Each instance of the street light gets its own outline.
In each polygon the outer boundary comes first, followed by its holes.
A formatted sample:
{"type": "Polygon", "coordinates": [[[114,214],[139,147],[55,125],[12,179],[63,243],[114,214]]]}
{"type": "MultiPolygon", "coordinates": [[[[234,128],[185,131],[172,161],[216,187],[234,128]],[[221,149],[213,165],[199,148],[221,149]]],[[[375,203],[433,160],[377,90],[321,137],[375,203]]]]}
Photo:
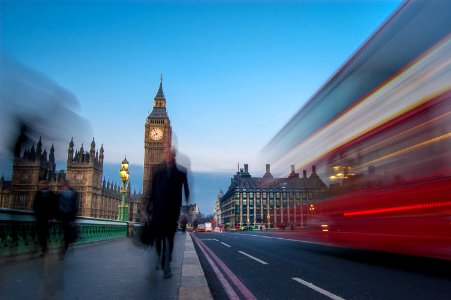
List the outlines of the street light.
{"type": "Polygon", "coordinates": [[[313,213],[315,209],[314,205],[312,204],[310,204],[309,209],[310,213],[313,213]]]}
{"type": "Polygon", "coordinates": [[[315,210],[315,208],[313,204],[310,204],[309,207],[309,214],[308,219],[309,217],[309,224],[312,218],[312,216],[315,210]]]}
{"type": "Polygon", "coordinates": [[[267,215],[268,229],[270,226],[270,215],[268,212],[267,215]]]}
{"type": "Polygon", "coordinates": [[[121,188],[122,200],[121,205],[119,205],[119,209],[118,218],[119,221],[124,221],[124,222],[128,221],[128,206],[126,203],[127,183],[129,179],[129,170],[128,172],[129,162],[126,160],[126,156],[124,160],[123,160],[121,165],[120,176],[122,180],[122,190],[121,188]]]}

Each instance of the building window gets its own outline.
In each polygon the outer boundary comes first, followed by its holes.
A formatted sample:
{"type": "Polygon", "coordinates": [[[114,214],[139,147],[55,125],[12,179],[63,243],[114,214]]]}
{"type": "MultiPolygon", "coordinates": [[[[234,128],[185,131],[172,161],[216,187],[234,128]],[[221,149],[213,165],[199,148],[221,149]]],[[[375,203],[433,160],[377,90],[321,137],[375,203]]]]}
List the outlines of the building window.
{"type": "Polygon", "coordinates": [[[29,174],[25,172],[23,173],[22,173],[20,177],[20,181],[21,183],[25,183],[28,182],[29,178],[29,174]]]}
{"type": "Polygon", "coordinates": [[[26,200],[27,197],[26,192],[21,192],[19,195],[19,207],[22,208],[26,208],[26,203],[27,198],[26,200]]]}

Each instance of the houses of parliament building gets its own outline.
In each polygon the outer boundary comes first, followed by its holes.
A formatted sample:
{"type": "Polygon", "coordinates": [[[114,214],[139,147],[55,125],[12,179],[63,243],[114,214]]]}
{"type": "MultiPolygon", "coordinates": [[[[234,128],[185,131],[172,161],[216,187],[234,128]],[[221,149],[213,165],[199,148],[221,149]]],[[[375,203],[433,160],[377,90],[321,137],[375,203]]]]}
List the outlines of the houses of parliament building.
{"type": "MultiPolygon", "coordinates": [[[[34,197],[38,189],[38,184],[41,179],[49,180],[51,190],[58,192],[61,188],[64,180],[69,180],[72,187],[79,192],[79,216],[109,219],[118,219],[118,209],[121,199],[120,186],[112,182],[102,180],[104,155],[103,145],[97,150],[94,137],[90,145],[89,151],[85,151],[83,143],[79,149],[75,149],[73,139],[69,142],[67,156],[67,171],[56,171],[54,147],[50,148],[49,154],[43,148],[41,137],[36,145],[32,144],[31,148],[16,151],[14,156],[12,177],[11,181],[6,181],[2,175],[0,182],[0,207],[27,210],[32,210],[34,197]]],[[[139,204],[141,200],[141,194],[132,193],[128,184],[127,197],[130,211],[131,221],[136,221],[139,215],[139,204]]]]}
{"type": "MultiPolygon", "coordinates": [[[[118,216],[118,210],[121,200],[121,186],[103,179],[104,150],[103,145],[97,150],[94,138],[91,142],[89,148],[85,149],[83,143],[77,149],[72,138],[68,145],[66,167],[66,171],[56,171],[55,158],[55,150],[52,144],[49,154],[44,147],[40,137],[36,144],[26,145],[26,149],[16,148],[14,153],[12,179],[8,181],[2,176],[0,180],[0,208],[7,208],[25,210],[32,210],[34,197],[38,189],[38,184],[41,179],[47,179],[50,183],[50,188],[57,193],[61,188],[64,180],[69,180],[72,187],[79,192],[79,215],[86,217],[100,218],[116,220],[118,216]]],[[[144,128],[144,161],[143,194],[134,192],[132,194],[129,183],[127,190],[127,203],[129,207],[129,221],[140,222],[145,215],[144,209],[151,191],[151,184],[154,173],[163,167],[164,153],[164,148],[171,145],[172,130],[166,108],[166,101],[163,90],[161,77],[159,88],[154,99],[152,112],[147,116],[144,128]]]]}

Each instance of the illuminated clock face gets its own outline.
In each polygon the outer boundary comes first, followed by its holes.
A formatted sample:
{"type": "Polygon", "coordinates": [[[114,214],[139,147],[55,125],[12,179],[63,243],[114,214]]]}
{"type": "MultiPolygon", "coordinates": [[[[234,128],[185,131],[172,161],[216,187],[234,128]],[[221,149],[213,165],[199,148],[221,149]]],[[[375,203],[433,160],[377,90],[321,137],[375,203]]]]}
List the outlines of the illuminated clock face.
{"type": "Polygon", "coordinates": [[[150,138],[153,140],[161,140],[163,136],[163,132],[162,129],[158,128],[151,128],[150,133],[150,138]]]}

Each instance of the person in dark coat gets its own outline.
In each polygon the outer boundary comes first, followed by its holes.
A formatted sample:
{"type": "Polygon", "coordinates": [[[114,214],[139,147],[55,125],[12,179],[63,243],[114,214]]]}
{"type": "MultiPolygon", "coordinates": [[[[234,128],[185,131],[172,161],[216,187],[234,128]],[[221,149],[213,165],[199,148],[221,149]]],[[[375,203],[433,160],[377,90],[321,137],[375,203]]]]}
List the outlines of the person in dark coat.
{"type": "Polygon", "coordinates": [[[64,237],[64,246],[60,254],[60,258],[63,259],[66,252],[70,244],[74,242],[77,236],[77,228],[75,222],[78,210],[78,198],[79,196],[77,191],[70,187],[69,181],[65,180],[62,190],[59,192],[57,202],[57,219],[61,222],[61,226],[64,237]]]}
{"type": "Polygon", "coordinates": [[[149,215],[152,219],[156,233],[156,247],[160,260],[161,267],[164,269],[164,277],[169,278],[173,276],[170,268],[170,263],[173,249],[174,237],[178,224],[182,200],[182,187],[184,191],[186,203],[189,201],[189,189],[187,179],[187,170],[181,166],[176,164],[175,158],[176,154],[174,148],[165,147],[165,160],[163,169],[155,173],[152,184],[152,190],[147,208],[149,215]]]}
{"type": "Polygon", "coordinates": [[[183,217],[182,221],[181,219],[181,226],[182,232],[185,232],[186,230],[187,225],[188,221],[187,221],[186,217],[183,217]]]}
{"type": "Polygon", "coordinates": [[[38,241],[42,251],[41,257],[46,256],[48,249],[49,225],[49,221],[55,217],[56,197],[55,193],[49,189],[49,182],[46,180],[40,180],[39,185],[39,189],[36,193],[33,205],[33,209],[35,213],[36,221],[36,230],[38,241]]]}

